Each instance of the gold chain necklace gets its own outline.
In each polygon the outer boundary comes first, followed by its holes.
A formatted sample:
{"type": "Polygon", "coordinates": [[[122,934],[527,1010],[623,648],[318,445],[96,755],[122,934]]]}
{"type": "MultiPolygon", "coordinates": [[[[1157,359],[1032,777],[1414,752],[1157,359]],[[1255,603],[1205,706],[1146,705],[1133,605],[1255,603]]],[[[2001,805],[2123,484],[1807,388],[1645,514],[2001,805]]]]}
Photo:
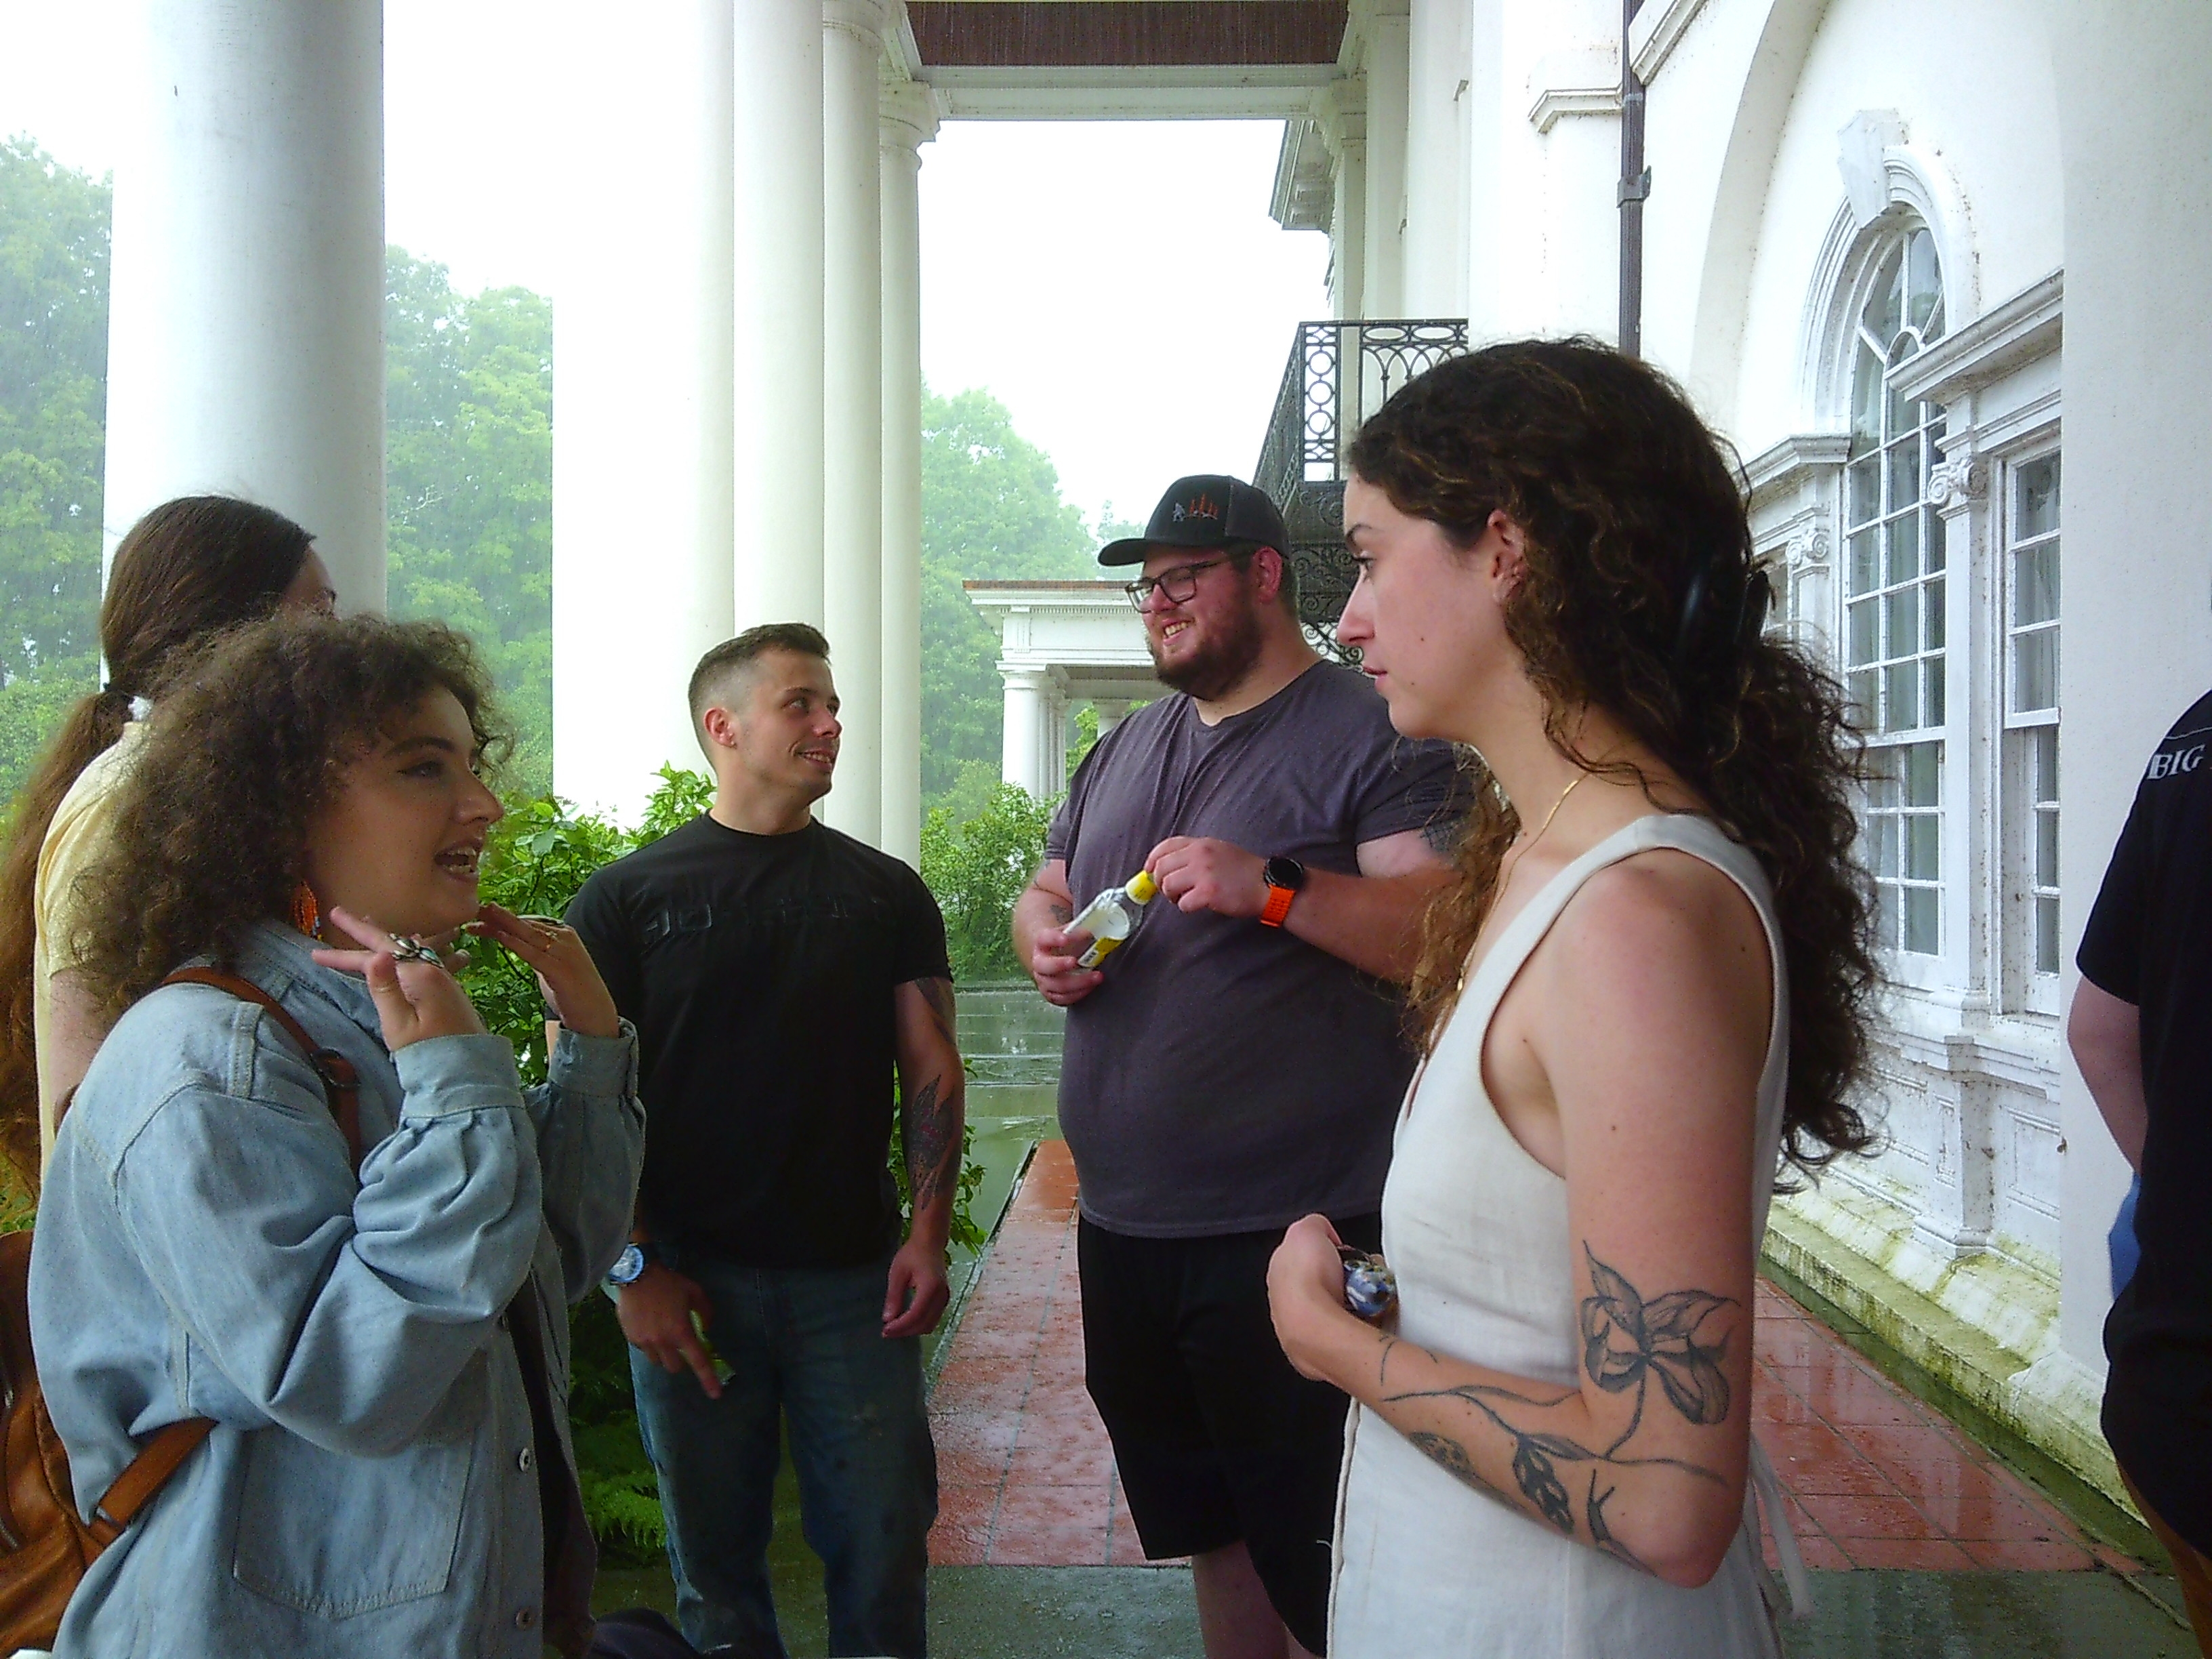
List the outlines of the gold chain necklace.
{"type": "MultiPolygon", "coordinates": [[[[1570,795],[1591,773],[1579,770],[1558,797],[1533,836],[1502,860],[1492,902],[1466,959],[1470,963],[1476,960],[1492,921],[1498,916],[1510,875],[1525,855],[1543,837],[1570,795]]],[[[1464,984],[1466,970],[1463,965],[1461,981],[1464,984]]]]}

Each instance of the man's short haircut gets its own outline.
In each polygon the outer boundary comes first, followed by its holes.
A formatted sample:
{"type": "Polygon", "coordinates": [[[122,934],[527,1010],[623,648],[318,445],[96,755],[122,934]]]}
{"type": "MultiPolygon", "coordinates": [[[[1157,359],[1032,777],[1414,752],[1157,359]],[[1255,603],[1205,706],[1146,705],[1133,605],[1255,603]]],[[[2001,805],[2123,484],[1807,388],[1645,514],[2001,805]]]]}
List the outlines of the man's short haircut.
{"type": "Polygon", "coordinates": [[[747,673],[765,653],[779,650],[828,661],[830,651],[823,633],[807,623],[793,622],[758,625],[708,650],[697,663],[689,682],[688,698],[691,721],[704,749],[706,741],[702,723],[705,711],[724,697],[736,680],[747,673]]]}
{"type": "Polygon", "coordinates": [[[1270,543],[1248,540],[1233,540],[1224,544],[1224,550],[1240,572],[1248,569],[1255,555],[1263,548],[1273,548],[1278,554],[1282,569],[1278,595],[1278,601],[1294,620],[1299,617],[1296,568],[1290,550],[1270,543]]]}

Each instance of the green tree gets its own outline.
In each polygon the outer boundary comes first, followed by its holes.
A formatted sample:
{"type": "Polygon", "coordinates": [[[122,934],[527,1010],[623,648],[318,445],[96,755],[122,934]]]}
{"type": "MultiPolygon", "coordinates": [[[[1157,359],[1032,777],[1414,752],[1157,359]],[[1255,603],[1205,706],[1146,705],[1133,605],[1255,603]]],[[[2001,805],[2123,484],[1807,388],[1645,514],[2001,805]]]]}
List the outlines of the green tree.
{"type": "Polygon", "coordinates": [[[925,393],[923,413],[922,699],[923,793],[926,803],[940,805],[960,784],[963,769],[999,769],[1003,690],[996,672],[999,640],[962,589],[963,580],[1065,580],[1096,577],[1093,544],[1079,512],[1060,497],[1058,477],[1048,457],[1015,431],[1008,410],[986,391],[970,390],[946,398],[925,393]]]}
{"type": "Polygon", "coordinates": [[[939,805],[927,814],[921,835],[921,873],[944,913],[949,951],[956,979],[963,982],[1020,976],[1022,969],[1012,949],[1009,929],[1012,906],[1042,861],[1053,803],[1036,799],[1018,786],[999,782],[984,808],[963,821],[956,821],[952,808],[939,805]]]}
{"type": "Polygon", "coordinates": [[[0,800],[19,788],[59,712],[97,683],[111,185],[58,164],[26,136],[0,142],[0,800]]]}
{"type": "Polygon", "coordinates": [[[435,617],[470,632],[484,649],[520,739],[511,768],[523,793],[541,795],[550,785],[552,316],[549,301],[524,288],[490,289],[473,297],[454,292],[446,267],[393,247],[387,255],[387,605],[397,617],[435,617]]]}

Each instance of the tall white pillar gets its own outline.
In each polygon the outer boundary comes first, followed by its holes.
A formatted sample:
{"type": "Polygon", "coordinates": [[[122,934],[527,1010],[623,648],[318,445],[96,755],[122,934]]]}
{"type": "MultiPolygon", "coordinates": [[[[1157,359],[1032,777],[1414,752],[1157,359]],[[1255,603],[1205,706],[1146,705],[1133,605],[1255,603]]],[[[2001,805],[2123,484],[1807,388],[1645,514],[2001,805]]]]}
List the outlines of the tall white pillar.
{"type": "Polygon", "coordinates": [[[137,83],[119,102],[135,113],[115,171],[104,519],[108,550],[143,512],[179,494],[218,492],[247,496],[291,516],[313,533],[347,611],[380,611],[385,602],[383,99],[381,0],[147,0],[137,83]]]}
{"type": "Polygon", "coordinates": [[[562,9],[563,177],[576,199],[591,206],[565,220],[555,323],[560,398],[554,428],[553,671],[555,782],[562,796],[633,822],[664,763],[700,767],[685,694],[696,658],[733,632],[732,389],[732,15],[730,0],[672,0],[625,13],[617,27],[584,8],[562,9]],[[642,287],[637,250],[653,248],[651,282],[642,287]]]}
{"type": "MultiPolygon", "coordinates": [[[[736,552],[736,618],[738,628],[784,620],[823,625],[823,291],[824,257],[823,16],[819,0],[737,0],[734,8],[734,500],[743,503],[747,531],[736,552]]],[[[626,10],[614,29],[632,26],[626,10]]]]}
{"type": "Polygon", "coordinates": [[[934,137],[939,122],[934,93],[927,84],[908,82],[885,93],[880,116],[883,453],[882,550],[882,849],[912,864],[920,863],[921,715],[921,394],[920,283],[919,146],[934,137]]]}
{"type": "Polygon", "coordinates": [[[1409,101],[1409,0],[1379,0],[1365,22],[1366,137],[1366,203],[1364,215],[1367,257],[1363,286],[1365,315],[1377,319],[1394,319],[1405,315],[1404,242],[1409,101]]]}
{"type": "Polygon", "coordinates": [[[1366,221],[1367,172],[1365,110],[1356,81],[1339,81],[1330,88],[1323,118],[1323,131],[1334,162],[1331,222],[1332,259],[1331,296],[1334,316],[1354,320],[1364,315],[1367,249],[1366,221]]]}
{"type": "Polygon", "coordinates": [[[824,430],[823,586],[825,623],[843,708],[844,732],[836,791],[824,805],[827,821],[872,846],[882,835],[883,685],[883,442],[879,65],[886,15],[881,0],[824,0],[822,17],[824,211],[824,430]]]}
{"type": "Polygon", "coordinates": [[[1002,730],[1002,781],[1019,786],[1039,799],[1059,790],[1047,791],[1043,776],[1042,749],[1047,708],[1048,674],[1040,670],[1001,668],[1005,693],[1002,730]]]}

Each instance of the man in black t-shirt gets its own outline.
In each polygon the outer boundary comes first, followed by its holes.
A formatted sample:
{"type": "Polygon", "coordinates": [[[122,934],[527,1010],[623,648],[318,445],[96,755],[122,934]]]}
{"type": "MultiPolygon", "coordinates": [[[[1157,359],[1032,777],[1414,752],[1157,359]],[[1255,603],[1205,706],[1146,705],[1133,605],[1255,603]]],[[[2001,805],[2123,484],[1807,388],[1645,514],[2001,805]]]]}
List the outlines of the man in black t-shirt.
{"type": "Polygon", "coordinates": [[[2150,758],[2076,955],[2081,976],[2069,1017],[2069,1044],[2103,1116],[2142,1182],[2134,1221],[2140,1263],[2113,1304],[2105,1331],[2110,1367],[2102,1415],[2105,1434],[2145,1516],[2173,1557],[2201,1651],[2212,1656],[2212,694],[2185,714],[2150,758]]]}
{"type": "Polygon", "coordinates": [[[595,874],[567,913],[638,1035],[647,1138],[633,1247],[611,1276],[631,1358],[641,1432],[659,1477],[684,1633],[699,1648],[781,1657],[766,1563],[781,1418],[787,1419],[808,1540],[823,1558],[831,1654],[922,1655],[927,1535],[936,1510],[935,1464],[924,1408],[919,1344],[946,1306],[945,1249],[961,1152],[964,1095],[943,922],[933,899],[910,867],[814,820],[811,806],[830,790],[841,732],[826,642],[811,626],[757,627],[706,654],[690,681],[690,712],[717,782],[710,812],[595,874]],[[895,1077],[914,1218],[903,1245],[897,1195],[887,1166],[895,1077]]]}

